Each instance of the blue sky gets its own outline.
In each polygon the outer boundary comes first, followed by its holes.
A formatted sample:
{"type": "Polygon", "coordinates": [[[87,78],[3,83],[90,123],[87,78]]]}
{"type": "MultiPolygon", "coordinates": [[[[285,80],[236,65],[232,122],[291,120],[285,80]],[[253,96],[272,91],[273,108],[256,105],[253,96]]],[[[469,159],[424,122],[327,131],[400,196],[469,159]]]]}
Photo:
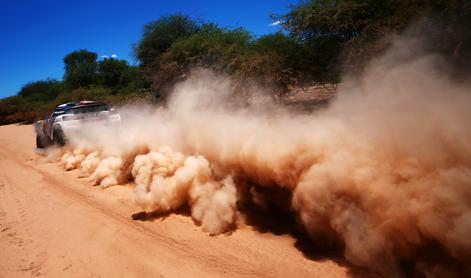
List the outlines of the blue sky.
{"type": "Polygon", "coordinates": [[[288,5],[297,3],[297,0],[241,0],[235,1],[147,0],[143,1],[97,0],[0,0],[0,98],[16,94],[23,85],[30,81],[48,78],[61,79],[63,74],[62,58],[68,53],[78,49],[85,49],[96,52],[98,56],[115,54],[120,58],[133,62],[131,54],[131,46],[139,40],[143,25],[163,15],[179,12],[189,15],[193,18],[210,21],[229,28],[244,27],[255,35],[260,35],[277,31],[277,26],[270,26],[270,14],[280,14],[288,10],[288,5]]]}

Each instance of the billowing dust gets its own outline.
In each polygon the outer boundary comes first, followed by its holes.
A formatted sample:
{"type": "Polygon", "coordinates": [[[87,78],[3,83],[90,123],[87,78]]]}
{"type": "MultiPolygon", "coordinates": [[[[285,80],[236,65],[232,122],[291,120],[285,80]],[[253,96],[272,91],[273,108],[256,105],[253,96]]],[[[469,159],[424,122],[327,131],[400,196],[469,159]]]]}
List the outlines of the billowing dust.
{"type": "MultiPolygon", "coordinates": [[[[438,57],[431,55],[417,55],[418,42],[411,39],[397,41],[387,54],[371,63],[360,78],[345,77],[331,105],[309,113],[297,113],[268,101],[253,101],[242,107],[233,105],[233,84],[230,79],[204,70],[197,71],[185,81],[176,86],[166,107],[126,107],[121,109],[122,125],[118,127],[88,127],[80,137],[71,138],[70,145],[62,150],[61,163],[67,170],[78,169],[80,173],[102,187],[128,183],[136,184],[133,197],[137,206],[148,212],[169,212],[189,205],[192,218],[211,234],[220,234],[236,228],[238,214],[236,204],[242,198],[252,198],[254,203],[264,205],[263,190],[242,190],[247,187],[280,188],[290,193],[287,207],[282,209],[292,212],[313,243],[317,241],[340,243],[348,262],[386,276],[402,276],[414,273],[440,277],[468,272],[471,259],[471,86],[454,83],[445,72],[446,64],[438,57]]],[[[260,89],[254,91],[252,100],[263,99],[260,89]]]]}

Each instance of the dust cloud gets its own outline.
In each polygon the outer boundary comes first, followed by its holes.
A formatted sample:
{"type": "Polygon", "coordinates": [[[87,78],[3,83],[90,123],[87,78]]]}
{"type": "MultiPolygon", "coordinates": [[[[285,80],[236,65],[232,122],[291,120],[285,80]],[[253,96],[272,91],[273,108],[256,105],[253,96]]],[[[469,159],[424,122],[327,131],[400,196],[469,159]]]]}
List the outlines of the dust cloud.
{"type": "MultiPolygon", "coordinates": [[[[242,187],[277,188],[290,192],[286,210],[296,215],[300,225],[314,242],[321,240],[341,243],[348,262],[388,277],[399,277],[415,273],[432,277],[454,276],[470,271],[471,255],[471,97],[469,84],[455,83],[446,73],[446,63],[436,56],[420,54],[421,41],[401,38],[384,56],[374,60],[360,77],[345,77],[331,105],[310,113],[293,112],[260,96],[257,89],[246,106],[233,105],[234,83],[228,78],[203,70],[195,71],[186,81],[177,84],[166,107],[124,107],[120,110],[123,121],[120,127],[90,127],[80,136],[71,139],[69,146],[60,151],[59,160],[66,170],[79,169],[80,173],[101,187],[129,183],[135,183],[134,198],[136,205],[147,211],[170,212],[188,204],[192,216],[209,234],[221,234],[237,227],[237,203],[241,198],[242,187]]],[[[263,206],[263,191],[247,190],[253,202],[263,206]]]]}

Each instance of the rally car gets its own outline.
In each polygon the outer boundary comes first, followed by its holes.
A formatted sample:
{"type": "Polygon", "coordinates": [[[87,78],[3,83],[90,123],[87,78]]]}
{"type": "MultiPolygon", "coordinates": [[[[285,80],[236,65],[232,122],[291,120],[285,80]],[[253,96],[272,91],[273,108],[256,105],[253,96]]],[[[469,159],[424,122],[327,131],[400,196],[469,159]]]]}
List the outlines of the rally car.
{"type": "Polygon", "coordinates": [[[87,124],[97,124],[112,125],[121,123],[121,118],[117,110],[111,108],[106,104],[102,102],[92,101],[81,101],[79,102],[75,102],[65,103],[57,106],[50,116],[44,120],[39,121],[35,123],[36,141],[36,146],[39,148],[45,148],[52,144],[56,144],[62,146],[66,144],[69,138],[80,132],[83,129],[87,127],[87,124]]]}

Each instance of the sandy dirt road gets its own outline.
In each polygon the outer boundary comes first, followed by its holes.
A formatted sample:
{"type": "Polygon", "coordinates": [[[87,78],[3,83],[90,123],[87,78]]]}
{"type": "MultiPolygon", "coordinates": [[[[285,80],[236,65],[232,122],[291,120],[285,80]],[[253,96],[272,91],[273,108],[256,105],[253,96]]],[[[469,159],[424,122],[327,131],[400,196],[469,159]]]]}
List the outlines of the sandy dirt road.
{"type": "Polygon", "coordinates": [[[144,221],[133,220],[131,216],[139,211],[132,203],[130,198],[132,186],[117,186],[102,190],[93,186],[85,179],[79,179],[76,171],[66,172],[54,162],[48,162],[45,157],[34,152],[34,135],[33,126],[0,126],[0,277],[29,277],[33,276],[56,277],[232,277],[342,277],[351,275],[349,268],[338,260],[332,260],[324,257],[312,258],[301,251],[294,237],[286,233],[262,232],[252,226],[243,224],[231,234],[212,237],[205,233],[185,214],[173,214],[144,221]]]}

